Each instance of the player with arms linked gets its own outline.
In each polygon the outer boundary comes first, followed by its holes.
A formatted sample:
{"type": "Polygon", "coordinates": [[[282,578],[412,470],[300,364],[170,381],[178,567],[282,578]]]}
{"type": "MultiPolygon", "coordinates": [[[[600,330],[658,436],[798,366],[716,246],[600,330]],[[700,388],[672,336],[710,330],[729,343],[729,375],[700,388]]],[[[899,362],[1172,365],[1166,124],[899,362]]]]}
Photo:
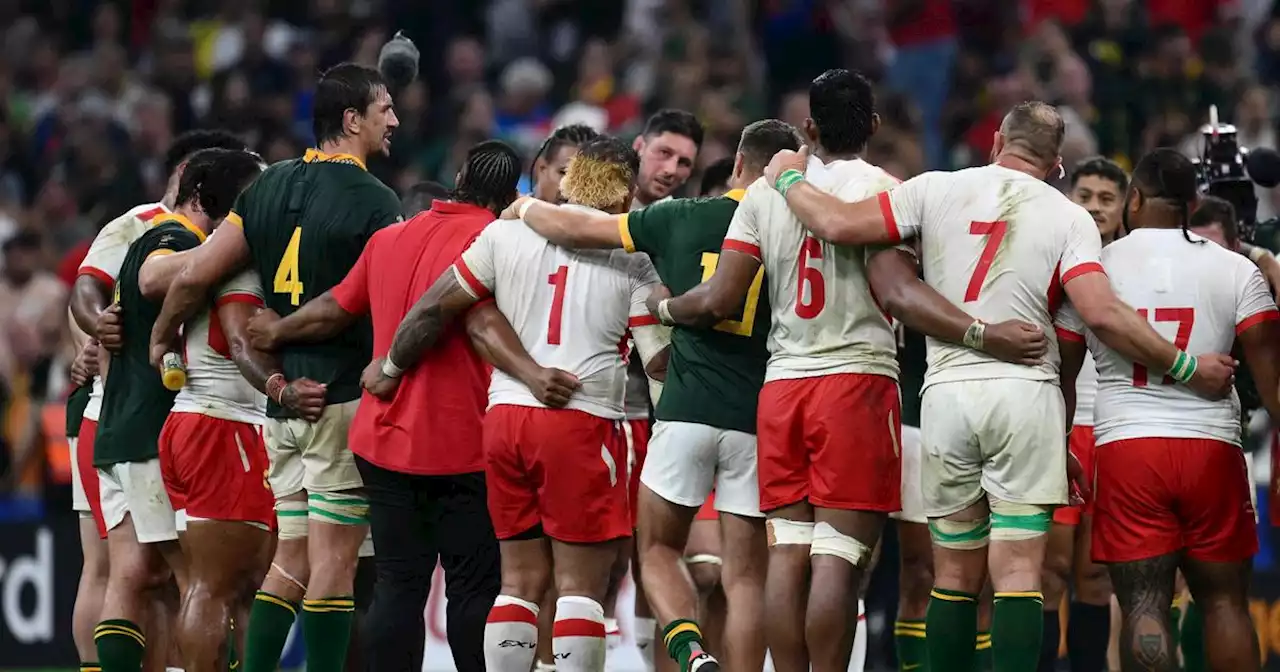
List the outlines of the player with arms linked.
{"type": "MultiPolygon", "coordinates": [[[[368,156],[389,151],[390,135],[398,123],[384,79],[378,71],[353,64],[341,64],[323,73],[316,88],[312,127],[320,149],[309,149],[303,157],[271,165],[238,200],[224,227],[188,261],[168,296],[151,338],[151,358],[154,364],[171,345],[179,325],[204,306],[211,289],[248,266],[256,271],[266,291],[265,306],[284,316],[338,284],[355,264],[371,234],[401,218],[398,196],[365,170],[368,156]]],[[[348,428],[360,398],[359,375],[370,353],[370,327],[366,318],[330,340],[313,344],[293,344],[279,351],[284,375],[290,379],[305,377],[327,385],[326,407],[317,422],[308,422],[269,399],[266,438],[280,530],[276,554],[253,610],[245,660],[247,672],[274,670],[302,599],[302,626],[306,635],[307,659],[322,670],[340,669],[347,649],[354,611],[353,583],[358,551],[367,534],[367,503],[361,492],[362,482],[347,442],[348,428]]]]}

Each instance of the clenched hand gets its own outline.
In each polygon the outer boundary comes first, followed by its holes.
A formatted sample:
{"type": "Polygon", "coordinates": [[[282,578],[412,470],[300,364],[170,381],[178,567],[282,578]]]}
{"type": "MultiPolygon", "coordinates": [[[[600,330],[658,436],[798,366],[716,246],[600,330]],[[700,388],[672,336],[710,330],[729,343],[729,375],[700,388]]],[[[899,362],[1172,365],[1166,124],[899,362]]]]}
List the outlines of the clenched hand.
{"type": "Polygon", "coordinates": [[[1042,329],[1035,325],[1017,320],[1010,320],[1003,322],[987,325],[983,337],[983,350],[994,357],[1007,362],[1032,366],[1040,364],[1048,351],[1048,341],[1042,329]]]}

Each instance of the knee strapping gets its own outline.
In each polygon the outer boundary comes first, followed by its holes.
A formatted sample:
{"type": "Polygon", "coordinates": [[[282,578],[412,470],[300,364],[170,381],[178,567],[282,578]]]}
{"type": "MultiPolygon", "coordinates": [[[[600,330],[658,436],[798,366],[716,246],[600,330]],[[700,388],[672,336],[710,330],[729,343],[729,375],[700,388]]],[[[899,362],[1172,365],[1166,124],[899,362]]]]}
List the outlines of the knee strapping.
{"type": "Polygon", "coordinates": [[[810,555],[828,555],[838,557],[845,560],[855,567],[860,568],[864,567],[870,559],[873,550],[865,544],[850,536],[841,533],[828,523],[820,522],[814,525],[810,555]]]}
{"type": "Polygon", "coordinates": [[[367,499],[361,496],[348,493],[329,494],[319,493],[311,493],[308,497],[308,518],[332,524],[354,526],[367,524],[369,505],[367,499]]]}
{"type": "Polygon", "coordinates": [[[710,564],[718,566],[722,565],[723,563],[722,559],[718,556],[710,554],[695,554],[684,558],[684,562],[688,565],[701,564],[710,564]]]}
{"type": "Polygon", "coordinates": [[[301,500],[280,500],[275,503],[276,516],[279,529],[278,538],[282,540],[293,540],[306,538],[308,533],[308,503],[301,500]]]}
{"type": "Polygon", "coordinates": [[[1031,539],[1047,534],[1052,521],[1052,512],[1051,507],[1039,505],[1019,504],[996,499],[991,500],[991,538],[1001,541],[1015,541],[1031,539]]]}
{"type": "Polygon", "coordinates": [[[929,524],[929,530],[934,543],[940,547],[955,550],[975,550],[983,548],[988,545],[992,527],[990,519],[985,517],[969,521],[955,521],[943,518],[931,520],[929,524]]]}
{"type": "Polygon", "coordinates": [[[811,545],[813,540],[815,523],[811,522],[795,521],[779,518],[772,518],[765,521],[769,548],[780,545],[811,545]]]}

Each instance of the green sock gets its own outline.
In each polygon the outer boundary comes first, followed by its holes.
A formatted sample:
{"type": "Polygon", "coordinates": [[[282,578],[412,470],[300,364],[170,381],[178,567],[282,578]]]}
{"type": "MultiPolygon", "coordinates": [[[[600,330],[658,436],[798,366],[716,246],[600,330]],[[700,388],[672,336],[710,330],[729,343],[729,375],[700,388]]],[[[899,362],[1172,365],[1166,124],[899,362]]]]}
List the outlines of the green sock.
{"type": "Polygon", "coordinates": [[[242,667],[247,672],[276,672],[287,639],[297,614],[298,605],[283,598],[263,591],[258,591],[251,609],[246,636],[245,650],[242,667]]]}
{"type": "Polygon", "coordinates": [[[304,600],[301,620],[306,652],[307,668],[309,672],[343,672],[356,608],[352,596],[336,596],[317,600],[304,600]]]}
{"type": "Polygon", "coordinates": [[[898,667],[901,672],[915,671],[928,672],[928,657],[925,649],[926,643],[926,622],[919,620],[896,621],[894,630],[898,667]]]}
{"type": "MultiPolygon", "coordinates": [[[[1204,642],[1203,619],[1203,614],[1194,601],[1188,603],[1182,624],[1180,638],[1185,672],[1205,672],[1208,668],[1204,642]]],[[[1174,632],[1178,630],[1176,622],[1173,627],[1174,632]]]]}
{"type": "Polygon", "coordinates": [[[1024,672],[1037,669],[1040,657],[1043,632],[1043,595],[1039,592],[1023,592],[995,593],[992,626],[993,671],[998,672],[1024,672]]]}
{"type": "Polygon", "coordinates": [[[79,672],[101,672],[101,668],[97,662],[88,662],[86,663],[81,663],[79,666],[79,672]]]}
{"type": "Polygon", "coordinates": [[[702,634],[698,625],[694,620],[678,619],[668,624],[663,630],[663,641],[670,657],[680,665],[681,672],[687,672],[690,658],[696,653],[703,651],[702,634]]]}
{"type": "Polygon", "coordinates": [[[975,672],[992,672],[993,668],[992,637],[990,632],[980,631],[977,636],[975,644],[975,672]]]}
{"type": "Polygon", "coordinates": [[[931,593],[926,619],[926,630],[928,634],[925,640],[929,669],[935,672],[968,672],[973,669],[975,657],[975,645],[977,630],[977,595],[934,587],[931,593]]]}
{"type": "Polygon", "coordinates": [[[112,619],[103,621],[96,627],[94,637],[100,663],[99,668],[104,672],[141,672],[145,649],[145,638],[139,626],[132,622],[124,619],[112,619]]]}

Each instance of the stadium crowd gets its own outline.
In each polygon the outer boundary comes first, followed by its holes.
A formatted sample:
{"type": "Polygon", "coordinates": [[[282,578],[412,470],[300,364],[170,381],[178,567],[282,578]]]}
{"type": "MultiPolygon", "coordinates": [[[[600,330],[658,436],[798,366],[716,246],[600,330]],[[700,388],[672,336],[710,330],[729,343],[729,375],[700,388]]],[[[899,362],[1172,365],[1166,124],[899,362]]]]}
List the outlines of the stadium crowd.
{"type": "MultiPolygon", "coordinates": [[[[526,350],[542,366],[573,367],[529,345],[531,338],[559,344],[560,328],[544,323],[531,331],[502,291],[549,280],[504,275],[503,268],[541,268],[518,235],[479,237],[454,276],[447,271],[469,242],[499,214],[564,248],[647,250],[676,298],[646,302],[635,288],[656,282],[620,253],[601,253],[620,275],[604,274],[588,283],[596,294],[556,296],[572,307],[620,296],[635,355],[630,382],[663,377],[668,366],[659,324],[711,324],[720,318],[751,335],[751,314],[736,315],[743,296],[760,296],[756,269],[776,263],[759,233],[729,230],[744,253],[714,260],[688,278],[667,266],[664,220],[726,217],[675,204],[626,216],[626,205],[738,192],[716,202],[744,201],[741,191],[762,173],[778,184],[776,207],[789,207],[817,238],[882,243],[832,231],[805,210],[811,187],[786,188],[803,181],[806,163],[785,153],[823,140],[809,149],[836,161],[855,152],[884,175],[843,176],[814,169],[807,183],[853,202],[866,195],[848,184],[867,180],[883,186],[931,171],[983,165],[1004,148],[999,137],[1039,150],[1035,129],[1057,114],[1064,134],[1035,171],[1091,213],[1104,242],[1111,242],[1130,181],[1152,199],[1192,200],[1173,182],[1186,176],[1170,146],[1187,156],[1199,156],[1199,128],[1212,105],[1239,129],[1240,144],[1276,148],[1275,86],[1280,83],[1280,1],[1022,0],[492,0],[488,2],[8,2],[0,7],[0,484],[15,500],[49,499],[82,474],[68,449],[68,399],[86,370],[84,333],[110,342],[117,356],[154,371],[186,322],[186,338],[203,330],[228,341],[184,350],[195,378],[203,360],[220,362],[214,386],[189,386],[178,397],[148,396],[124,373],[117,380],[117,405],[180,410],[220,406],[219,422],[261,425],[261,391],[272,401],[264,440],[199,422],[157,435],[160,457],[213,436],[239,448],[247,472],[265,473],[276,496],[221,494],[252,525],[209,533],[185,554],[213,558],[202,565],[111,548],[113,565],[101,613],[76,614],[81,659],[108,670],[140,669],[144,643],[172,637],[189,669],[247,654],[250,672],[269,668],[296,616],[307,638],[310,668],[409,669],[422,644],[404,648],[389,643],[414,640],[436,557],[449,574],[450,621],[488,626],[449,634],[459,670],[532,665],[519,657],[491,658],[491,638],[538,642],[539,666],[592,670],[558,658],[562,650],[591,658],[594,630],[581,626],[611,616],[619,574],[630,565],[652,604],[637,605],[636,640],[648,646],[649,663],[750,669],[764,656],[764,632],[738,620],[779,602],[752,604],[752,536],[765,526],[750,522],[764,504],[772,510],[795,502],[794,492],[759,492],[759,501],[741,501],[732,477],[734,452],[721,447],[716,507],[723,519],[743,518],[737,539],[725,521],[723,547],[695,522],[688,549],[682,540],[707,493],[701,484],[663,489],[631,477],[627,512],[601,504],[565,526],[580,501],[564,503],[564,515],[484,509],[484,483],[464,478],[487,469],[444,451],[399,456],[381,425],[362,429],[369,448],[346,464],[315,472],[316,445],[338,464],[360,390],[424,409],[460,383],[435,388],[414,367],[459,375],[441,357],[478,363],[471,344],[506,377],[489,395],[532,398],[547,407],[589,397],[589,383],[557,369],[528,370],[520,356],[526,350]],[[372,519],[373,536],[392,540],[379,562],[364,638],[348,647],[354,591],[362,601],[357,558],[372,555],[363,526],[314,522],[372,519]],[[362,218],[359,232],[317,243],[255,237],[253,221],[362,218]],[[420,76],[394,88],[372,79],[381,50],[397,30],[421,49],[420,76]],[[369,238],[362,233],[428,211],[459,230],[439,238],[369,238]],[[175,596],[143,596],[169,564],[180,582],[206,587],[204,598],[179,613],[175,596]],[[680,296],[710,277],[742,279],[728,311],[680,296]],[[321,185],[333,193],[312,200],[282,201],[298,181],[318,181],[327,164],[358,164],[360,173],[321,185]],[[373,350],[383,357],[366,368],[369,343],[309,346],[369,315],[373,350]],[[590,544],[630,534],[639,508],[671,527],[647,539],[642,531],[635,546],[593,549],[590,544]],[[414,549],[398,525],[438,526],[452,542],[414,549]],[[554,578],[533,571],[543,552],[541,531],[553,539],[586,543],[556,550],[554,578]],[[835,100],[857,130],[847,147],[831,146],[835,100]],[[566,201],[612,214],[597,221],[515,195],[566,201]],[[682,580],[686,566],[699,589],[719,583],[723,591],[673,596],[661,587],[682,580]],[[625,173],[640,185],[634,202],[611,196],[609,177],[625,173]],[[748,606],[711,627],[707,599],[748,606]],[[105,253],[102,232],[111,221],[137,230],[105,253]],[[148,609],[173,610],[173,631],[131,617],[148,609]],[[298,256],[327,269],[304,291],[298,256]],[[244,233],[201,244],[224,217],[244,233]],[[275,627],[230,634],[220,624],[273,621],[275,627]],[[154,315],[107,307],[157,298],[154,315]],[[439,499],[431,516],[395,498],[439,499]],[[93,299],[81,285],[86,277],[117,293],[93,299]],[[394,90],[394,107],[379,108],[378,86],[394,90]],[[861,72],[875,84],[874,124],[861,72]],[[443,331],[445,320],[465,315],[466,329],[443,331]],[[300,158],[293,173],[261,167],[300,158]],[[198,320],[205,298],[216,292],[216,308],[198,320]],[[264,304],[285,319],[253,318],[264,304]],[[342,110],[379,109],[352,122],[342,110]],[[1023,100],[1042,100],[1054,111],[1018,106],[1023,100]],[[699,581],[704,565],[720,567],[710,581],[699,581]]],[[[979,586],[938,584],[899,530],[902,589],[894,633],[900,670],[929,660],[923,645],[926,609],[942,623],[983,632],[959,648],[989,666],[990,643],[1017,639],[1038,643],[994,670],[1052,669],[1061,635],[1072,655],[1071,670],[1107,670],[1112,586],[1100,566],[1072,557],[1085,542],[1056,525],[1050,534],[1044,594],[1024,621],[1043,624],[1043,639],[1029,631],[992,633],[979,586]],[[933,603],[974,603],[974,612],[941,616],[933,603]],[[1066,597],[1071,619],[1053,612],[1066,597]]],[[[866,564],[855,543],[861,519],[819,517],[807,533],[835,564],[814,561],[809,628],[845,624],[841,609],[817,599],[824,591],[848,601],[866,564]]],[[[127,511],[136,530],[137,549],[169,537],[130,499],[130,480],[144,477],[120,466],[141,464],[128,449],[89,470],[103,475],[94,524],[116,530],[127,511]]],[[[774,669],[836,669],[854,643],[824,631],[807,648],[803,606],[789,631],[767,628],[774,669]]],[[[651,439],[646,386],[628,388],[626,445],[602,447],[629,471],[651,439]]],[[[530,439],[529,419],[491,412],[484,422],[486,450],[498,435],[513,443],[604,431],[595,426],[542,425],[530,439]]],[[[414,435],[448,426],[451,408],[400,414],[392,404],[384,423],[414,435]]],[[[1196,232],[1234,245],[1234,217],[1216,203],[1186,221],[1196,232]]],[[[1032,342],[1007,324],[986,325],[988,353],[1023,360],[1032,342]]],[[[898,331],[904,390],[923,376],[923,337],[898,331]]],[[[881,296],[898,321],[939,336],[898,312],[918,300],[881,296]]],[[[1026,541],[998,534],[995,519],[1036,515],[992,506],[991,541],[1026,541]]],[[[1275,192],[1259,189],[1258,220],[1280,213],[1275,192]]],[[[106,577],[105,546],[95,566],[87,546],[84,581],[106,577]]],[[[1014,613],[1015,592],[997,583],[996,613],[1014,613]]],[[[1105,332],[1077,305],[1082,322],[1058,327],[1079,334],[1105,332]]],[[[814,485],[807,497],[819,509],[847,505],[814,485]]],[[[1213,647],[1246,645],[1219,619],[1213,647]]],[[[906,424],[919,425],[919,395],[902,393],[906,424]]],[[[799,544],[785,525],[770,524],[770,543],[799,544]]],[[[962,524],[933,530],[934,539],[973,532],[962,524]]],[[[465,427],[450,429],[457,444],[480,443],[465,427]]],[[[956,342],[983,344],[965,321],[956,342]]],[[[147,665],[164,667],[165,652],[149,647],[147,665]]],[[[724,427],[736,421],[700,416],[688,421],[724,427]]],[[[187,506],[193,530],[211,522],[187,506]]],[[[96,439],[119,446],[103,422],[96,439]]],[[[903,204],[888,206],[910,228],[903,204]]],[[[868,670],[882,663],[878,653],[867,655],[868,670]]]]}

